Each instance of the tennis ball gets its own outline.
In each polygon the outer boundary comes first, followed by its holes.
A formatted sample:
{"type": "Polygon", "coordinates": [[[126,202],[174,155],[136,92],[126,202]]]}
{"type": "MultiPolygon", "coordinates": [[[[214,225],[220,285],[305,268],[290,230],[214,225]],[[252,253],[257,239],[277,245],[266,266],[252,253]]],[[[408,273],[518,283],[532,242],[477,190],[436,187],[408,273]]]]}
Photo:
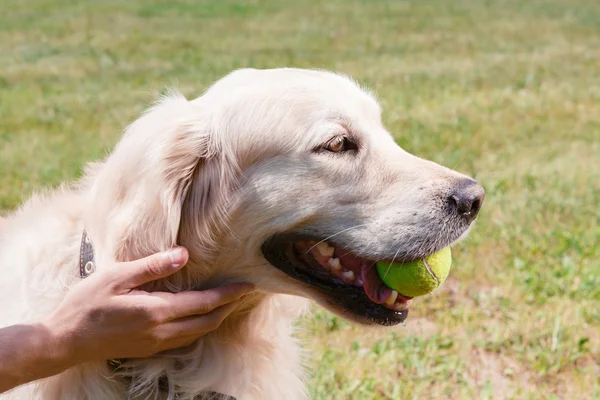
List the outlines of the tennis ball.
{"type": "Polygon", "coordinates": [[[451,265],[451,252],[450,247],[447,247],[422,259],[411,262],[399,264],[377,263],[377,270],[380,277],[385,284],[392,289],[405,296],[412,297],[421,296],[430,293],[442,284],[446,279],[449,273],[451,265]]]}

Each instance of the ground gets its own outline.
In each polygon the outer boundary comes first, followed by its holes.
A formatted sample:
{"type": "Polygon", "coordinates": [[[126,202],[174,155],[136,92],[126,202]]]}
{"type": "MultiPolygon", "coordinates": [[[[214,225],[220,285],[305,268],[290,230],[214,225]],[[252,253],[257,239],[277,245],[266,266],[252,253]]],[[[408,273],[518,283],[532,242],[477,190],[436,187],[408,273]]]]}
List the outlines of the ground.
{"type": "Polygon", "coordinates": [[[600,2],[593,0],[500,0],[246,1],[106,1],[26,0],[3,5],[0,17],[0,210],[12,210],[33,191],[78,177],[85,162],[106,155],[124,129],[165,87],[174,86],[190,97],[198,95],[211,83],[234,68],[291,66],[334,69],[351,75],[376,91],[384,109],[383,122],[406,150],[476,177],[487,190],[487,200],[469,239],[454,247],[454,264],[449,281],[432,295],[417,299],[405,327],[376,331],[353,326],[319,309],[301,323],[299,336],[311,351],[309,387],[314,399],[466,399],[600,399],[600,66],[600,2]]]}

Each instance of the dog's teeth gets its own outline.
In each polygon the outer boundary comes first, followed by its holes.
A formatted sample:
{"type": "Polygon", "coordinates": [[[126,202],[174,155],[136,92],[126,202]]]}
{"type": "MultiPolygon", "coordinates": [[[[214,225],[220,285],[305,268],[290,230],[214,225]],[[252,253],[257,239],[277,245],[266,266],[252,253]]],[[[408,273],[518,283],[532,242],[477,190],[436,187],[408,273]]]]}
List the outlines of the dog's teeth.
{"type": "Polygon", "coordinates": [[[407,300],[403,299],[398,294],[398,298],[394,304],[388,306],[394,310],[398,311],[407,310],[411,304],[411,300],[407,300]]]}
{"type": "Polygon", "coordinates": [[[346,280],[350,281],[354,281],[355,277],[354,272],[352,271],[346,271],[342,273],[342,275],[346,280]]]}
{"type": "Polygon", "coordinates": [[[386,299],[385,304],[389,306],[391,306],[395,303],[399,293],[394,290],[392,290],[390,296],[386,299]]]}
{"type": "Polygon", "coordinates": [[[339,259],[337,258],[330,258],[328,261],[329,265],[333,268],[331,269],[338,272],[341,268],[341,264],[339,259]]]}
{"type": "Polygon", "coordinates": [[[364,284],[365,283],[361,280],[363,279],[357,278],[356,277],[355,284],[358,286],[363,286],[364,284]]]}
{"type": "Polygon", "coordinates": [[[334,247],[329,246],[326,242],[321,242],[316,245],[317,250],[321,256],[332,257],[335,251],[334,247]]]}
{"type": "Polygon", "coordinates": [[[409,303],[395,303],[389,307],[397,311],[402,311],[408,309],[409,305],[409,303]]]}

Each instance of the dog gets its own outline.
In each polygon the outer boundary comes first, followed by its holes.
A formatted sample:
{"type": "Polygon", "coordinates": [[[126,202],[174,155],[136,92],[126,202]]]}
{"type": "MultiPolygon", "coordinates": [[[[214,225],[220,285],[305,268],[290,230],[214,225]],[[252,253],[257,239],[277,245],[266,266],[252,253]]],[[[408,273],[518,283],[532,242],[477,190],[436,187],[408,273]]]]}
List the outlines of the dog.
{"type": "Polygon", "coordinates": [[[134,260],[179,245],[187,247],[191,256],[184,270],[148,289],[176,291],[207,288],[238,281],[250,281],[257,287],[218,328],[187,348],[145,359],[125,360],[115,369],[105,362],[79,365],[53,377],[27,384],[3,395],[2,399],[186,399],[219,398],[287,400],[306,399],[302,350],[293,335],[293,321],[306,311],[311,300],[341,317],[360,324],[393,326],[405,320],[410,299],[391,291],[380,281],[373,266],[376,261],[404,262],[423,258],[465,237],[477,215],[485,196],[483,188],[470,177],[405,152],[382,125],[380,107],[374,95],[349,77],[328,71],[283,68],[266,70],[240,69],[227,74],[190,102],[177,92],[169,92],[130,125],[114,149],[102,162],[88,164],[81,180],[47,193],[35,195],[7,218],[0,243],[1,302],[0,325],[4,326],[38,318],[51,313],[72,286],[81,280],[79,268],[83,231],[92,242],[97,269],[118,261],[134,260]],[[167,377],[169,384],[165,390],[157,384],[157,377],[167,377]]]}

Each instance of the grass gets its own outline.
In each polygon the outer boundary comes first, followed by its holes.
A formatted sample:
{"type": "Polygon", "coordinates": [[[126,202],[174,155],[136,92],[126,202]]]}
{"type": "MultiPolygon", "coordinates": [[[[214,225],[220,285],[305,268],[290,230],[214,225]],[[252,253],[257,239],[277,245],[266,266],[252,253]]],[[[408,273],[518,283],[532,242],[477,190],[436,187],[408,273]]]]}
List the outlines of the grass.
{"type": "Polygon", "coordinates": [[[440,398],[463,399],[600,399],[600,174],[600,3],[592,0],[491,0],[263,1],[103,1],[29,0],[12,2],[0,15],[0,209],[13,209],[34,190],[79,176],[83,163],[103,155],[118,141],[121,130],[167,86],[175,85],[189,96],[198,95],[207,85],[234,68],[290,66],[328,68],[348,73],[376,90],[383,106],[385,124],[406,150],[475,176],[487,188],[487,199],[478,222],[469,239],[454,248],[455,263],[449,281],[433,295],[416,300],[406,327],[389,330],[373,330],[353,326],[319,309],[303,322],[300,336],[312,352],[310,389],[314,399],[387,399],[440,398]]]}

